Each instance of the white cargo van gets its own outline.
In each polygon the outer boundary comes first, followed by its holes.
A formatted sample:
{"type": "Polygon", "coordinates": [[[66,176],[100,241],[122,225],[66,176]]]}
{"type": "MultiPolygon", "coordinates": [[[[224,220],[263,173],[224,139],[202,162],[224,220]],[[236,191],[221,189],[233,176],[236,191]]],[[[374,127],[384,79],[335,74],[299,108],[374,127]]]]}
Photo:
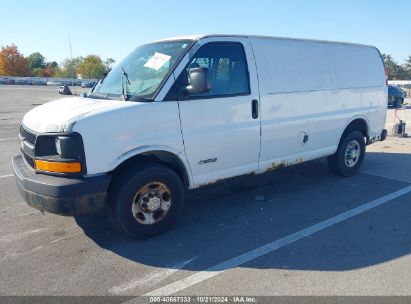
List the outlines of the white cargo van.
{"type": "Polygon", "coordinates": [[[330,169],[341,176],[351,176],[359,170],[364,158],[366,145],[386,138],[384,129],[387,104],[387,80],[380,54],[376,47],[354,44],[282,38],[250,36],[210,35],[184,37],[162,40],[138,47],[109,73],[86,96],[56,100],[35,108],[24,116],[20,131],[22,154],[13,158],[14,172],[20,192],[27,203],[36,208],[54,213],[70,215],[107,207],[114,222],[128,235],[141,238],[158,234],[175,223],[183,207],[185,190],[211,184],[220,180],[245,174],[258,173],[327,156],[330,169]]]}

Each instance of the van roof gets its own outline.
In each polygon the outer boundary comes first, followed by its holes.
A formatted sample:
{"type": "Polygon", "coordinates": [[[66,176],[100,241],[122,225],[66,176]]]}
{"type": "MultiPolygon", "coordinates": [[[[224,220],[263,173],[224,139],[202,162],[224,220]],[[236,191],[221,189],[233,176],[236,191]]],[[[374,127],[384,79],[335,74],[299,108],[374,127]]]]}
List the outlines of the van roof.
{"type": "Polygon", "coordinates": [[[167,41],[187,39],[188,40],[194,40],[196,41],[204,38],[213,37],[230,37],[253,38],[268,39],[285,40],[298,41],[315,42],[322,43],[339,44],[359,46],[376,48],[375,46],[363,44],[346,42],[331,41],[325,40],[308,39],[302,38],[296,38],[284,37],[274,36],[252,35],[241,34],[243,35],[236,34],[232,35],[233,34],[201,34],[197,35],[180,36],[163,39],[157,41],[167,41]]]}

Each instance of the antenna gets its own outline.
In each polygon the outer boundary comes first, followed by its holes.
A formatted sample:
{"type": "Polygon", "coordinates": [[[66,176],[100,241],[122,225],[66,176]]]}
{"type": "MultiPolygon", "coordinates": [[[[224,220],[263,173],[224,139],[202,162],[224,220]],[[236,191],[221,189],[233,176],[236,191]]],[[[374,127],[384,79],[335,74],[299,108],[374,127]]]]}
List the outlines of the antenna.
{"type": "Polygon", "coordinates": [[[72,50],[71,39],[70,34],[68,35],[69,43],[70,52],[71,60],[73,58],[72,54],[72,50]]]}
{"type": "MultiPolygon", "coordinates": [[[[68,35],[69,42],[69,46],[70,50],[71,62],[73,59],[72,48],[71,41],[70,32],[68,35]]],[[[74,84],[76,76],[75,70],[74,69],[74,65],[73,68],[73,83],[72,83],[75,88],[75,95],[77,95],[76,88],[76,86],[74,84]]]]}

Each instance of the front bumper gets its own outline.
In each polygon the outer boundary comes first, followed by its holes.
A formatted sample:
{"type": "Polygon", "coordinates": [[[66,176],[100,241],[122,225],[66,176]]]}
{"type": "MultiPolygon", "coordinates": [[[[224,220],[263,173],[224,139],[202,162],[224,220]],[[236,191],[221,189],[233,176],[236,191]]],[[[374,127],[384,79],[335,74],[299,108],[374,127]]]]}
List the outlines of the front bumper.
{"type": "Polygon", "coordinates": [[[92,177],[69,178],[42,174],[36,174],[24,161],[21,155],[14,157],[12,161],[13,165],[13,169],[19,191],[25,201],[31,206],[40,210],[63,215],[73,215],[81,213],[91,213],[103,209],[105,205],[107,190],[111,180],[111,175],[106,174],[92,177]]]}

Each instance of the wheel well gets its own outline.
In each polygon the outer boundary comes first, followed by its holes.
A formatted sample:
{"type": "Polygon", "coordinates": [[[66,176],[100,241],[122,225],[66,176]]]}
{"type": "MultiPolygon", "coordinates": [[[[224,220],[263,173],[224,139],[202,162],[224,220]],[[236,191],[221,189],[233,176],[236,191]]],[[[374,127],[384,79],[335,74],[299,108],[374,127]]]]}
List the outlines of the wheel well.
{"type": "Polygon", "coordinates": [[[184,185],[188,188],[189,184],[188,176],[184,165],[182,161],[177,156],[172,153],[165,151],[152,151],[148,152],[145,152],[132,157],[128,159],[123,162],[113,170],[113,176],[132,166],[146,162],[154,162],[166,165],[168,167],[177,173],[177,174],[181,179],[184,185]]]}
{"type": "Polygon", "coordinates": [[[341,137],[341,139],[345,137],[344,136],[350,132],[355,131],[360,131],[367,140],[368,142],[368,127],[366,122],[364,119],[358,118],[349,123],[347,127],[345,129],[341,137]]]}

